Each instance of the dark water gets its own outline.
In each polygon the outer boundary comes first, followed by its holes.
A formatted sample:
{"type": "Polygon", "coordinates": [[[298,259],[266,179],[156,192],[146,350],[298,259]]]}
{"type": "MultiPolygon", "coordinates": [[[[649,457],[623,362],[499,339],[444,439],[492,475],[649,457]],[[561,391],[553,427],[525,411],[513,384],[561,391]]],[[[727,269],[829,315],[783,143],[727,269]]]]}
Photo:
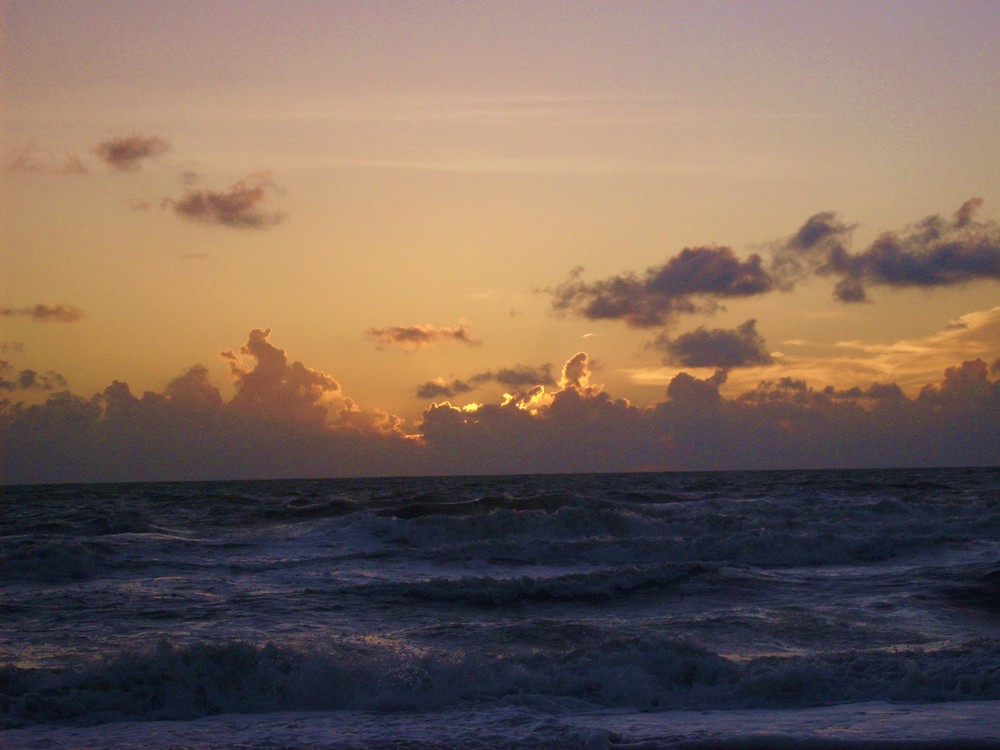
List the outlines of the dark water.
{"type": "Polygon", "coordinates": [[[13,747],[580,747],[644,741],[648,747],[757,736],[752,716],[789,741],[882,739],[1000,741],[1000,544],[1000,469],[592,475],[7,487],[2,496],[0,674],[4,737],[13,747]],[[835,736],[821,727],[837,722],[863,728],[835,736]],[[868,707],[850,721],[841,714],[853,704],[868,707]]]}

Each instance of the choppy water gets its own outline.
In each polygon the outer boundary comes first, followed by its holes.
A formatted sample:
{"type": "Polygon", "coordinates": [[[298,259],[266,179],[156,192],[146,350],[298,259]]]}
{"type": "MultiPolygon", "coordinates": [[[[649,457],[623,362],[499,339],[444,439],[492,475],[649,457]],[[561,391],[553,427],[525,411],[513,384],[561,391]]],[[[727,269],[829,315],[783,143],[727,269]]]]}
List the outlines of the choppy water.
{"type": "Polygon", "coordinates": [[[904,471],[709,473],[37,486],[5,488],[2,493],[0,675],[3,739],[10,747],[474,747],[697,746],[716,741],[779,747],[782,742],[961,741],[972,747],[1000,746],[1000,469],[904,471]]]}

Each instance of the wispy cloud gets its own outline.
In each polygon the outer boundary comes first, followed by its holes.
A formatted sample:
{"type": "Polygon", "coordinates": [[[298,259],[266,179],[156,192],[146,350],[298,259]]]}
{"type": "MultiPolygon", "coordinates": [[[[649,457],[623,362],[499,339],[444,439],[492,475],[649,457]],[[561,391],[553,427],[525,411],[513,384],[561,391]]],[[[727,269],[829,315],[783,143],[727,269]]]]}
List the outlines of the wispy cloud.
{"type": "Polygon", "coordinates": [[[453,341],[473,346],[478,346],[483,342],[473,336],[467,323],[463,321],[456,326],[444,327],[438,327],[427,324],[419,324],[407,326],[395,326],[380,328],[374,327],[367,330],[366,335],[382,344],[409,349],[422,348],[449,341],[453,341]]]}
{"type": "Polygon", "coordinates": [[[51,305],[40,303],[33,306],[17,308],[4,306],[0,308],[0,316],[9,317],[26,317],[37,322],[72,323],[83,319],[83,312],[74,306],[61,304],[51,305]]]}
{"type": "Polygon", "coordinates": [[[84,175],[88,173],[88,169],[80,157],[74,154],[66,153],[60,154],[42,151],[34,143],[25,147],[16,149],[10,154],[7,164],[8,172],[23,173],[77,175],[84,175]]]}

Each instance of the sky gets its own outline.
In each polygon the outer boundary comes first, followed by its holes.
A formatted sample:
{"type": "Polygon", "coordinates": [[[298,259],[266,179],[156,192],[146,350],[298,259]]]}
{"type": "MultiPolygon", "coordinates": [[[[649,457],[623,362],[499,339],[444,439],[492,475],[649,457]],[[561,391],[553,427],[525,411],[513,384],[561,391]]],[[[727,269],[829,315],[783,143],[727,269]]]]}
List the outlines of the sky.
{"type": "Polygon", "coordinates": [[[49,3],[8,0],[1,6],[0,427],[3,431],[3,481],[842,466],[1000,463],[1000,6],[999,2],[411,2],[104,1],[49,3]]]}

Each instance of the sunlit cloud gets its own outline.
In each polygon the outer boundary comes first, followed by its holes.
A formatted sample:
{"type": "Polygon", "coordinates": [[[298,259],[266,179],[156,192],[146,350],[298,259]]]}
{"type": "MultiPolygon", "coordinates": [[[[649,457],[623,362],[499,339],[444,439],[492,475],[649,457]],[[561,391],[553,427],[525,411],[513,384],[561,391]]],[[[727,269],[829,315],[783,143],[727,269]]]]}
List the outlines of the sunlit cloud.
{"type": "Polygon", "coordinates": [[[26,317],[36,322],[69,323],[77,322],[83,319],[83,312],[74,306],[61,304],[51,305],[40,303],[33,306],[17,308],[4,306],[0,308],[0,317],[26,317]]]}
{"type": "Polygon", "coordinates": [[[134,171],[138,169],[143,161],[157,157],[170,150],[170,144],[160,136],[150,135],[133,134],[133,135],[110,138],[99,143],[94,150],[97,156],[106,164],[116,170],[123,171],[134,171]]]}
{"type": "Polygon", "coordinates": [[[472,346],[478,346],[483,342],[473,336],[467,323],[463,321],[456,326],[446,327],[438,327],[427,324],[417,324],[408,326],[374,327],[367,330],[366,335],[382,344],[407,349],[414,349],[423,348],[450,341],[457,342],[472,346]]]}
{"type": "Polygon", "coordinates": [[[230,349],[221,352],[219,356],[229,362],[230,374],[235,382],[236,394],[231,403],[232,408],[277,419],[319,425],[325,424],[328,419],[327,405],[344,399],[338,382],[322,372],[308,368],[298,361],[289,361],[285,351],[269,343],[270,329],[254,329],[250,333],[248,340],[237,353],[230,349]]]}

